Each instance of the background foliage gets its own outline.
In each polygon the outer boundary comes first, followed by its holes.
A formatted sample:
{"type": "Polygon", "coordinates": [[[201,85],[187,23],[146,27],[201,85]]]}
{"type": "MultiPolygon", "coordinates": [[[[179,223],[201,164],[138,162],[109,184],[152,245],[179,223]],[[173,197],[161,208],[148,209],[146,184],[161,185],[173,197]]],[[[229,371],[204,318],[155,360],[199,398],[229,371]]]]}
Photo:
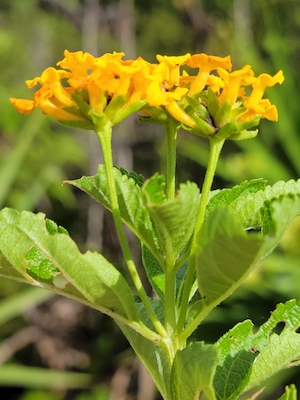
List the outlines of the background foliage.
{"type": "MultiPolygon", "coordinates": [[[[258,138],[252,141],[226,143],[214,187],[229,187],[246,179],[264,177],[271,185],[278,180],[298,179],[300,174],[299,150],[300,146],[298,99],[300,77],[299,58],[300,5],[298,0],[186,0],[147,1],[137,0],[29,0],[17,1],[0,0],[0,61],[1,75],[0,98],[0,204],[22,210],[41,211],[66,228],[82,250],[90,248],[102,251],[113,262],[123,268],[110,217],[101,207],[70,186],[61,184],[64,179],[75,179],[95,172],[101,159],[101,151],[93,135],[63,127],[36,112],[27,118],[17,114],[8,101],[9,97],[30,97],[24,81],[40,74],[43,69],[62,59],[64,48],[73,51],[83,49],[97,55],[114,51],[124,51],[129,59],[139,55],[153,62],[157,53],[170,55],[201,52],[222,56],[231,55],[235,68],[251,63],[256,74],[263,72],[273,74],[282,68],[286,79],[282,86],[273,88],[269,98],[278,108],[279,120],[277,124],[262,121],[258,138]]],[[[108,318],[73,302],[22,284],[1,279],[0,284],[0,393],[3,398],[26,400],[154,399],[147,378],[122,335],[108,318]]],[[[238,321],[249,318],[260,326],[278,302],[300,297],[300,218],[293,223],[277,251],[248,280],[232,297],[214,311],[209,319],[198,329],[197,337],[212,343],[238,321]]],[[[116,128],[114,138],[115,162],[117,166],[149,176],[162,167],[158,159],[164,148],[163,135],[159,127],[141,125],[131,118],[116,128]]],[[[193,180],[200,186],[208,155],[208,143],[181,131],[178,143],[179,181],[193,180]]],[[[299,381],[294,370],[287,370],[268,384],[264,397],[272,399],[285,383],[299,381]]],[[[132,239],[138,259],[139,249],[136,242],[132,239]]]]}

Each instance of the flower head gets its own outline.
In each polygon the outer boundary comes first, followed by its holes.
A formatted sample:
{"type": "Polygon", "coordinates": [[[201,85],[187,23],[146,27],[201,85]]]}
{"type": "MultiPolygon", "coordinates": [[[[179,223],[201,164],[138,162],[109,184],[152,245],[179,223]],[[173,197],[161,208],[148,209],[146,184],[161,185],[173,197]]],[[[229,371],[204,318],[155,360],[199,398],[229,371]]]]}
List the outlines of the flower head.
{"type": "Polygon", "coordinates": [[[199,135],[207,136],[224,135],[233,139],[240,139],[249,135],[241,135],[242,132],[258,124],[259,118],[266,118],[273,121],[277,120],[277,108],[267,99],[263,99],[265,89],[283,81],[284,77],[281,70],[274,77],[264,73],[255,78],[251,66],[247,65],[238,70],[231,71],[232,66],[230,57],[219,57],[202,54],[175,56],[156,55],[158,63],[150,63],[139,57],[134,60],[123,60],[124,53],[107,53],[99,57],[80,51],[74,53],[65,50],[64,59],[57,63],[58,69],[51,67],[44,70],[40,76],[25,82],[29,88],[40,85],[32,100],[11,98],[11,102],[18,111],[26,115],[30,113],[36,108],[40,108],[42,112],[66,124],[80,126],[88,129],[95,128],[95,116],[104,123],[114,125],[134,112],[140,110],[146,117],[142,120],[157,123],[164,123],[170,119],[199,135]],[[195,75],[187,73],[185,66],[197,70],[195,75]]]}

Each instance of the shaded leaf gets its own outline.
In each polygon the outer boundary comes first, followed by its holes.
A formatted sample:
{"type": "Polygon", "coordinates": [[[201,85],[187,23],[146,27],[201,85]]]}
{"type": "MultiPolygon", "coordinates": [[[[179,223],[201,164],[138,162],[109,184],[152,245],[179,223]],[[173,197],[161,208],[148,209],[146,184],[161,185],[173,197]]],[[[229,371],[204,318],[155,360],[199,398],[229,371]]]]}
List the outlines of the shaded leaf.
{"type": "Polygon", "coordinates": [[[142,260],[144,268],[150,283],[152,287],[157,294],[161,299],[164,299],[165,285],[165,274],[163,269],[159,262],[155,258],[149,250],[144,246],[142,246],[142,260]]]}
{"type": "MultiPolygon", "coordinates": [[[[248,234],[244,231],[242,224],[239,220],[239,216],[235,214],[231,207],[223,208],[217,208],[208,215],[199,234],[196,265],[198,284],[203,304],[198,305],[200,312],[205,316],[208,312],[232,293],[242,282],[270,253],[276,247],[284,233],[294,218],[300,214],[300,196],[290,194],[264,202],[260,210],[262,229],[262,233],[248,234]]],[[[299,185],[295,183],[285,185],[297,192],[299,185]]],[[[280,190],[283,185],[278,185],[280,190]]]]}
{"type": "Polygon", "coordinates": [[[123,324],[117,323],[128,340],[131,346],[140,359],[145,365],[153,379],[157,388],[161,394],[165,399],[171,399],[169,386],[170,378],[170,367],[168,357],[164,349],[160,346],[145,338],[135,331],[129,327],[123,324]]]}
{"type": "Polygon", "coordinates": [[[189,241],[194,231],[194,227],[199,204],[199,190],[196,184],[189,182],[180,185],[179,191],[174,199],[165,200],[163,195],[157,195],[153,188],[159,187],[158,176],[155,177],[145,183],[143,190],[145,204],[153,220],[160,245],[169,261],[170,265],[174,263],[185,248],[189,241]]]}
{"type": "Polygon", "coordinates": [[[218,361],[217,350],[211,345],[203,345],[203,343],[198,342],[194,342],[182,350],[177,352],[173,364],[171,374],[171,384],[172,400],[192,399],[198,399],[199,394],[203,392],[208,400],[212,400],[216,399],[213,387],[213,378],[218,361]]]}
{"type": "Polygon", "coordinates": [[[229,208],[219,208],[210,213],[204,223],[199,235],[197,252],[196,267],[199,291],[206,306],[213,308],[231,294],[241,283],[257,264],[263,242],[263,238],[253,235],[247,235],[234,214],[229,208]]]}

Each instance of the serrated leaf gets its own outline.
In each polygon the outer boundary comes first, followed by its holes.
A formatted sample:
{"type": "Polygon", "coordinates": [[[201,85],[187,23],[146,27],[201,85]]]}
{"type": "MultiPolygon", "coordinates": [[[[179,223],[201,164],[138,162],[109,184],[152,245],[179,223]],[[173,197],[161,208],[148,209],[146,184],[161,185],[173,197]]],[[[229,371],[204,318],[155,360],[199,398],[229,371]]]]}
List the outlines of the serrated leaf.
{"type": "Polygon", "coordinates": [[[88,252],[82,254],[69,236],[63,233],[49,234],[43,213],[35,214],[28,212],[19,213],[18,211],[6,208],[0,212],[0,253],[7,263],[13,267],[25,278],[28,283],[45,287],[64,294],[64,289],[66,294],[79,292],[89,304],[112,316],[117,315],[133,321],[138,319],[132,293],[127,283],[119,271],[100,254],[88,252]],[[53,280],[59,270],[69,284],[65,288],[60,290],[53,284],[53,280]],[[30,275],[34,269],[34,278],[30,275]],[[42,284],[47,280],[47,286],[42,284]],[[53,264],[54,269],[48,267],[53,264]]]}
{"type": "Polygon", "coordinates": [[[229,189],[224,189],[217,192],[211,199],[208,204],[207,208],[207,212],[210,212],[217,208],[224,206],[228,206],[230,205],[234,207],[235,202],[242,197],[246,196],[251,193],[255,193],[264,189],[266,185],[266,181],[263,179],[254,179],[249,181],[245,181],[242,183],[229,189]]]}
{"type": "Polygon", "coordinates": [[[247,235],[234,214],[229,208],[218,208],[208,215],[199,234],[196,261],[196,267],[199,291],[207,308],[213,308],[226,298],[234,291],[256,266],[260,255],[260,250],[264,242],[262,238],[256,235],[247,235]]]}
{"type": "Polygon", "coordinates": [[[284,197],[293,196],[300,196],[300,179],[297,181],[291,180],[287,182],[280,181],[272,186],[268,186],[263,190],[259,191],[255,193],[250,193],[245,196],[241,196],[234,202],[231,205],[239,219],[245,226],[257,226],[262,224],[262,216],[261,211],[266,203],[269,203],[280,199],[284,197]]]}
{"type": "Polygon", "coordinates": [[[156,178],[155,177],[144,185],[143,190],[145,204],[153,220],[160,245],[171,265],[179,258],[180,253],[182,253],[189,241],[194,231],[195,222],[199,204],[199,190],[196,184],[189,182],[180,185],[179,191],[174,199],[164,200],[162,195],[158,197],[153,195],[155,192],[149,189],[149,185],[155,185],[156,178]]]}
{"type": "Polygon", "coordinates": [[[199,342],[194,342],[182,350],[177,352],[173,364],[171,374],[171,391],[173,400],[192,399],[198,399],[200,393],[204,394],[208,400],[214,400],[216,399],[213,387],[213,378],[218,360],[217,350],[211,345],[204,345],[199,342]]]}
{"type": "Polygon", "coordinates": [[[242,392],[261,385],[268,378],[289,365],[292,362],[300,358],[300,335],[294,331],[300,326],[300,302],[295,300],[291,300],[283,304],[279,304],[268,320],[254,333],[254,324],[249,320],[239,323],[217,341],[215,345],[218,352],[220,361],[214,378],[214,385],[218,399],[234,399],[242,392]],[[249,360],[246,364],[247,370],[240,365],[241,370],[244,368],[244,376],[233,373],[232,365],[234,360],[237,360],[241,356],[249,360]],[[279,322],[285,322],[285,327],[280,334],[275,333],[276,327],[279,322]]]}
{"type": "MultiPolygon", "coordinates": [[[[115,180],[118,200],[121,216],[123,221],[135,234],[140,240],[144,244],[159,258],[160,254],[158,250],[158,242],[153,227],[151,218],[143,202],[140,188],[132,178],[124,174],[114,167],[113,172],[115,180]]],[[[82,190],[99,202],[106,208],[111,211],[110,195],[109,192],[105,169],[105,165],[99,165],[97,175],[88,177],[84,176],[77,180],[66,182],[82,190]]]]}
{"type": "Polygon", "coordinates": [[[129,172],[127,171],[123,168],[119,168],[119,170],[122,174],[127,176],[128,178],[132,178],[139,187],[140,187],[144,184],[145,180],[145,177],[141,174],[137,174],[137,173],[133,171],[129,172]]]}
{"type": "Polygon", "coordinates": [[[165,189],[166,185],[165,178],[164,176],[157,173],[154,176],[147,180],[146,181],[143,188],[144,201],[146,204],[153,205],[158,205],[166,201],[165,189]]]}
{"type": "Polygon", "coordinates": [[[60,226],[59,226],[53,221],[47,218],[46,218],[45,222],[46,226],[46,228],[49,234],[53,235],[57,233],[63,233],[68,234],[68,232],[64,227],[60,226]]]}
{"type": "Polygon", "coordinates": [[[289,365],[292,361],[300,360],[300,334],[295,332],[300,326],[300,301],[291,300],[283,304],[278,304],[276,309],[271,315],[270,319],[261,326],[252,340],[253,346],[259,353],[255,362],[250,380],[246,388],[255,387],[263,381],[289,365]],[[280,334],[274,333],[276,327],[279,322],[284,322],[285,326],[280,334]]]}
{"type": "Polygon", "coordinates": [[[265,242],[262,248],[260,259],[262,261],[273,251],[280,241],[283,235],[296,216],[300,215],[300,195],[286,195],[277,199],[275,198],[269,202],[265,202],[263,208],[260,210],[261,216],[262,231],[264,235],[265,242]]]}
{"type": "MultiPolygon", "coordinates": [[[[252,373],[247,388],[252,388],[257,386],[276,373],[287,367],[291,362],[300,360],[300,335],[287,328],[282,331],[281,335],[273,334],[270,337],[269,344],[262,350],[256,358],[255,363],[253,366],[252,373]]],[[[256,343],[259,347],[259,342],[256,343]]]]}
{"type": "MultiPolygon", "coordinates": [[[[204,305],[202,309],[205,314],[205,307],[212,308],[222,301],[240,285],[247,275],[263,261],[278,244],[285,231],[296,216],[300,214],[300,196],[291,194],[272,199],[266,203],[261,211],[262,234],[246,234],[243,229],[238,216],[232,211],[231,207],[225,208],[218,208],[209,214],[203,225],[199,237],[196,268],[197,272],[199,291],[203,299],[204,305]]],[[[294,187],[295,193],[300,187],[295,183],[286,185],[289,187],[294,187]]],[[[281,188],[286,186],[280,184],[281,188]]]]}

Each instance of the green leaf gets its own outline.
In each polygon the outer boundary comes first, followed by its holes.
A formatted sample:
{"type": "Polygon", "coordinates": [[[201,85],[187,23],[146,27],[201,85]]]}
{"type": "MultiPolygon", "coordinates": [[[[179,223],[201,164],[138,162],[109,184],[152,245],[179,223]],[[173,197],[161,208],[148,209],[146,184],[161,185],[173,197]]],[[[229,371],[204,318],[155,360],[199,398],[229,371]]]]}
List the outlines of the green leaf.
{"type": "Polygon", "coordinates": [[[137,174],[137,173],[133,171],[129,172],[127,171],[123,168],[119,168],[119,171],[123,174],[121,175],[125,175],[129,178],[132,178],[139,187],[140,187],[144,184],[145,180],[145,177],[141,174],[137,174]]]}
{"type": "Polygon", "coordinates": [[[160,346],[145,338],[135,331],[129,327],[123,324],[118,322],[119,326],[137,355],[144,364],[148,370],[153,379],[157,388],[165,400],[166,399],[171,399],[170,392],[169,381],[170,383],[170,369],[168,357],[164,349],[160,346]]]}
{"type": "Polygon", "coordinates": [[[59,270],[41,250],[37,246],[32,246],[25,256],[26,261],[28,262],[28,266],[27,273],[37,281],[44,282],[50,284],[52,283],[54,277],[59,274],[59,270]]]}
{"type": "MultiPolygon", "coordinates": [[[[270,253],[276,247],[284,233],[294,218],[300,214],[300,195],[296,194],[283,195],[277,198],[269,194],[277,191],[275,184],[275,189],[266,189],[266,197],[271,197],[271,200],[265,201],[259,210],[263,236],[259,233],[253,234],[247,234],[244,230],[240,221],[240,215],[236,215],[231,207],[217,208],[209,214],[203,225],[199,235],[196,264],[199,291],[202,297],[203,307],[198,308],[205,314],[231,294],[242,282],[270,253]]],[[[284,191],[288,187],[290,191],[300,191],[300,185],[294,182],[286,185],[278,185],[278,191],[284,191]]],[[[259,195],[260,191],[253,195],[259,195]]]]}
{"type": "Polygon", "coordinates": [[[235,400],[242,393],[250,379],[253,362],[256,356],[256,351],[252,347],[253,331],[252,333],[253,325],[249,319],[238,324],[216,342],[215,346],[218,351],[220,359],[214,378],[214,384],[216,395],[218,400],[235,400]]]}
{"type": "Polygon", "coordinates": [[[260,178],[258,179],[254,179],[249,181],[245,181],[242,183],[229,189],[224,189],[215,194],[211,199],[208,204],[207,208],[207,212],[210,212],[217,208],[224,206],[228,206],[230,205],[234,207],[235,202],[240,200],[243,197],[249,195],[247,194],[255,193],[264,189],[266,185],[266,181],[260,178]]]}
{"type": "Polygon", "coordinates": [[[300,359],[300,335],[294,331],[300,326],[300,301],[291,300],[283,304],[279,304],[276,309],[271,315],[270,319],[261,326],[256,333],[253,332],[254,328],[253,324],[249,319],[238,324],[218,340],[215,345],[219,355],[219,362],[214,379],[214,385],[218,399],[235,399],[240,394],[245,391],[263,384],[264,381],[292,363],[300,359]],[[281,333],[276,333],[276,327],[280,322],[285,322],[285,326],[281,333]]]}
{"type": "MultiPolygon", "coordinates": [[[[152,287],[159,297],[160,299],[164,300],[165,286],[165,273],[162,267],[154,257],[150,251],[144,246],[142,246],[142,259],[144,268],[150,283],[152,287]]],[[[180,293],[186,272],[186,265],[184,265],[177,271],[176,278],[176,282],[175,280],[176,286],[176,294],[180,293]]]]}
{"type": "Polygon", "coordinates": [[[188,243],[194,231],[194,227],[199,204],[199,190],[196,184],[189,182],[180,185],[179,191],[176,197],[170,200],[164,200],[163,194],[157,195],[154,189],[160,185],[159,176],[158,175],[146,182],[142,190],[143,191],[145,204],[154,222],[160,245],[166,255],[166,259],[173,263],[178,259],[188,243]]]}
{"type": "Polygon", "coordinates": [[[285,388],[285,393],[277,400],[297,400],[297,391],[295,385],[291,384],[293,385],[287,386],[285,388]]]}
{"type": "Polygon", "coordinates": [[[291,363],[300,359],[300,334],[295,332],[300,326],[300,301],[291,300],[283,304],[278,304],[276,309],[271,315],[270,319],[259,328],[252,341],[254,347],[259,353],[253,366],[251,378],[246,388],[255,387],[269,377],[286,367],[291,363]],[[285,326],[281,333],[276,334],[276,327],[279,322],[284,322],[285,326]]]}
{"type": "Polygon", "coordinates": [[[142,246],[142,260],[144,268],[150,283],[152,287],[157,294],[161,299],[164,299],[165,285],[165,274],[163,269],[159,262],[155,258],[149,250],[144,246],[142,246]]]}
{"type": "Polygon", "coordinates": [[[166,186],[165,177],[156,173],[155,175],[146,181],[144,186],[143,188],[144,200],[146,204],[153,205],[158,205],[166,201],[165,188],[166,186]]]}
{"type": "Polygon", "coordinates": [[[6,208],[0,212],[0,250],[1,258],[5,260],[5,271],[8,278],[8,265],[16,269],[21,276],[30,284],[41,286],[59,293],[76,297],[82,302],[82,296],[88,304],[114,317],[118,316],[134,321],[138,319],[132,293],[127,283],[119,271],[100,254],[88,252],[81,254],[76,245],[68,235],[63,233],[49,234],[49,220],[47,224],[43,213],[36,214],[25,212],[20,213],[15,210],[6,208]],[[54,279],[59,272],[68,283],[62,289],[55,286],[54,279]]]}
{"type": "Polygon", "coordinates": [[[212,309],[231,294],[241,283],[257,265],[257,261],[260,255],[260,250],[264,242],[263,238],[256,235],[247,235],[233,212],[228,208],[218,208],[209,214],[203,225],[199,233],[197,250],[196,267],[199,291],[206,307],[212,309]]]}
{"type": "Polygon", "coordinates": [[[269,203],[282,198],[291,196],[294,197],[300,195],[300,179],[297,181],[291,180],[287,182],[279,181],[273,186],[267,186],[264,190],[260,190],[257,192],[246,193],[246,195],[238,197],[236,201],[231,204],[231,206],[234,210],[240,221],[246,226],[258,226],[262,225],[262,215],[261,211],[265,205],[269,203]]]}
{"type": "MultiPolygon", "coordinates": [[[[160,255],[158,249],[158,242],[153,227],[151,218],[143,202],[140,187],[131,177],[123,173],[114,167],[113,172],[115,178],[118,201],[123,222],[129,227],[146,247],[159,259],[160,255]]],[[[105,165],[99,165],[97,175],[89,177],[85,176],[77,180],[66,182],[82,190],[99,202],[106,208],[111,211],[110,195],[109,193],[105,169],[105,165]]]]}
{"type": "Polygon", "coordinates": [[[261,210],[262,220],[262,225],[263,233],[265,233],[265,242],[263,249],[261,260],[265,259],[274,249],[280,241],[283,235],[292,222],[296,216],[300,215],[300,194],[298,195],[292,195],[282,196],[278,199],[275,199],[269,202],[266,202],[261,210]]]}
{"type": "Polygon", "coordinates": [[[208,400],[214,400],[216,399],[213,387],[213,378],[218,360],[217,350],[211,345],[204,345],[199,342],[194,342],[182,350],[177,352],[173,364],[171,374],[171,391],[173,400],[192,399],[198,399],[200,393],[204,393],[208,400]]]}
{"type": "Polygon", "coordinates": [[[222,365],[217,367],[216,372],[214,379],[214,385],[216,393],[217,400],[236,400],[240,394],[241,394],[247,383],[251,374],[252,366],[255,356],[253,353],[246,351],[242,350],[233,357],[229,355],[227,356],[222,365]]]}

